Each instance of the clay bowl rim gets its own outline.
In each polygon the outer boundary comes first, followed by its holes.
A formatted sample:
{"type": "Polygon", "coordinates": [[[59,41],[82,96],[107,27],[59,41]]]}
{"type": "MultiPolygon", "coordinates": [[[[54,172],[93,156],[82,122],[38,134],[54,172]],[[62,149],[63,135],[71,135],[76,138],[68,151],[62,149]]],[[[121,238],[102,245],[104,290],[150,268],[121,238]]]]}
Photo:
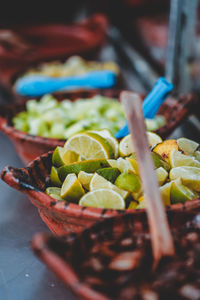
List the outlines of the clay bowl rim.
{"type": "MultiPolygon", "coordinates": [[[[12,121],[10,120],[9,111],[15,110],[14,115],[13,113],[12,118],[18,113],[25,110],[24,106],[27,101],[31,99],[35,99],[39,101],[41,97],[26,98],[20,97],[18,102],[13,103],[8,105],[1,105],[0,107],[2,112],[0,112],[0,131],[11,137],[15,137],[22,140],[37,143],[43,145],[52,145],[63,146],[67,139],[48,138],[36,135],[32,135],[17,129],[12,125],[11,126],[12,121]],[[16,111],[16,109],[21,107],[22,108],[16,111]]],[[[68,92],[57,92],[52,94],[58,101],[63,101],[64,99],[68,99],[73,102],[81,98],[92,98],[96,95],[99,95],[116,99],[116,101],[119,101],[119,96],[122,89],[95,89],[93,90],[81,89],[76,91],[68,92]],[[59,96],[61,99],[59,100],[59,96]]],[[[168,100],[173,99],[175,104],[175,100],[179,100],[181,111],[185,110],[179,120],[172,126],[167,126],[170,124],[170,120],[167,120],[167,124],[161,127],[157,130],[155,132],[163,138],[167,137],[170,133],[174,131],[178,126],[190,113],[190,107],[196,103],[197,99],[196,94],[189,93],[185,95],[180,95],[179,97],[173,96],[169,97],[168,100]],[[185,99],[183,104],[180,103],[181,99],[185,99]]],[[[137,93],[144,99],[145,94],[137,93]]],[[[169,104],[167,108],[170,108],[169,104]]],[[[164,105],[168,102],[166,101],[164,105]]]]}
{"type": "MultiPolygon", "coordinates": [[[[40,156],[39,156],[28,164],[26,168],[15,168],[8,166],[4,167],[0,175],[2,180],[12,187],[18,190],[37,201],[37,205],[39,202],[39,207],[49,209],[53,212],[57,213],[61,213],[67,216],[72,216],[77,218],[81,216],[85,218],[97,220],[97,218],[105,218],[121,214],[126,214],[126,215],[131,213],[138,214],[144,213],[147,209],[139,209],[141,210],[131,209],[118,210],[114,209],[105,209],[90,207],[85,207],[78,204],[68,202],[54,199],[48,195],[43,191],[47,186],[47,181],[37,178],[43,185],[43,190],[33,185],[21,180],[22,174],[26,174],[27,178],[32,179],[29,172],[34,170],[36,165],[38,169],[39,163],[43,164],[42,160],[47,159],[51,159],[53,151],[50,151],[40,156]]],[[[166,206],[166,211],[192,211],[200,207],[200,198],[195,198],[195,199],[182,203],[174,204],[169,205],[171,206],[166,206]]],[[[48,175],[49,177],[50,171],[49,169],[48,175]]],[[[46,175],[46,180],[49,178],[46,175]]],[[[47,166],[50,167],[50,165],[47,166]]]]}
{"type": "MultiPolygon", "coordinates": [[[[137,225],[137,230],[139,229],[139,232],[133,232],[133,236],[143,233],[148,232],[148,225],[146,213],[137,217],[136,218],[134,213],[130,213],[127,221],[127,216],[123,215],[114,216],[108,219],[99,221],[81,232],[58,237],[50,233],[36,233],[31,240],[31,247],[34,253],[53,273],[57,275],[72,292],[83,299],[91,300],[95,299],[100,300],[108,300],[109,298],[97,291],[80,280],[78,273],[74,271],[73,265],[70,265],[69,262],[59,255],[57,251],[50,248],[48,244],[49,239],[53,239],[55,243],[59,243],[59,241],[67,245],[70,253],[70,257],[77,240],[78,240],[82,251],[85,251],[85,247],[84,242],[94,234],[100,234],[110,232],[119,232],[120,235],[126,224],[124,223],[131,223],[133,231],[136,228],[135,223],[140,223],[139,227],[137,225]]],[[[200,213],[175,212],[169,211],[167,213],[170,226],[170,229],[177,226],[179,223],[179,229],[183,227],[188,221],[192,222],[196,215],[200,215],[200,213]]],[[[95,240],[99,240],[95,236],[95,240]]]]}

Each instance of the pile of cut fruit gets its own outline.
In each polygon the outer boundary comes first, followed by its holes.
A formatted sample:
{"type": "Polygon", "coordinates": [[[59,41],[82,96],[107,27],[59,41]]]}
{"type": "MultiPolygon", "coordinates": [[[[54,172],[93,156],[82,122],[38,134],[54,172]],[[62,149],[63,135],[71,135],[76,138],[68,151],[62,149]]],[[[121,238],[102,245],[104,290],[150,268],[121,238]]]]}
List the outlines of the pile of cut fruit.
{"type": "MultiPolygon", "coordinates": [[[[54,151],[52,157],[52,165],[50,177],[51,185],[46,189],[46,193],[55,199],[71,202],[84,206],[109,209],[140,209],[146,207],[146,202],[143,193],[137,160],[130,135],[126,136],[119,143],[107,129],[97,131],[88,131],[74,135],[68,139],[63,147],[57,147],[54,151]]],[[[148,131],[147,135],[158,180],[161,196],[165,205],[169,205],[189,201],[198,197],[200,192],[200,157],[199,144],[186,138],[180,138],[176,140],[168,140],[162,141],[161,137],[156,134],[148,131]]]]}

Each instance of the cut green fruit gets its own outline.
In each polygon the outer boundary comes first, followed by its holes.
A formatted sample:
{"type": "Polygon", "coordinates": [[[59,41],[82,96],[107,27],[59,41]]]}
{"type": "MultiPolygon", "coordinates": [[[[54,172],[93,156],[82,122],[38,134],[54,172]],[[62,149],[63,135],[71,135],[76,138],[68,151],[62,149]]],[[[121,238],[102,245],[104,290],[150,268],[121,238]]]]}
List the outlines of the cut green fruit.
{"type": "Polygon", "coordinates": [[[124,172],[132,173],[136,173],[136,172],[131,163],[131,162],[126,159],[120,157],[116,160],[112,159],[107,160],[109,164],[112,168],[118,168],[122,174],[124,172]]]}
{"type": "Polygon", "coordinates": [[[160,168],[156,169],[156,173],[158,181],[158,182],[160,186],[163,185],[163,184],[166,180],[168,176],[168,172],[162,167],[158,167],[160,168]]]}
{"type": "Polygon", "coordinates": [[[138,202],[134,201],[131,201],[128,207],[128,209],[136,209],[138,205],[138,202]]]}
{"type": "Polygon", "coordinates": [[[165,161],[162,157],[162,156],[155,152],[152,152],[152,157],[154,164],[156,168],[162,167],[167,171],[171,170],[170,169],[170,166],[168,162],[165,161]]]}
{"type": "Polygon", "coordinates": [[[162,200],[163,200],[163,202],[166,206],[170,206],[171,202],[170,201],[170,194],[171,186],[172,182],[168,182],[170,183],[167,183],[160,187],[159,188],[162,200]]]}
{"type": "Polygon", "coordinates": [[[109,168],[105,168],[99,169],[96,171],[96,173],[103,177],[107,180],[111,182],[112,183],[114,183],[116,179],[120,174],[120,172],[118,168],[114,168],[110,167],[109,168]]]}
{"type": "Polygon", "coordinates": [[[172,168],[169,174],[170,180],[174,180],[180,177],[183,183],[183,184],[196,191],[200,192],[200,168],[187,166],[181,167],[172,168]]]}
{"type": "Polygon", "coordinates": [[[95,173],[92,178],[90,184],[90,191],[96,190],[104,188],[113,190],[118,193],[124,198],[128,198],[127,197],[129,194],[130,193],[126,191],[117,187],[117,186],[113,184],[109,181],[104,178],[96,173],[95,173]]]}
{"type": "MultiPolygon", "coordinates": [[[[134,148],[132,140],[131,135],[129,134],[120,141],[119,148],[119,152],[122,157],[128,156],[134,152],[134,148]]],[[[152,132],[146,132],[149,144],[151,148],[156,146],[158,144],[162,142],[162,139],[156,134],[152,132]]]]}
{"type": "Polygon", "coordinates": [[[138,192],[140,190],[141,186],[140,180],[138,176],[135,174],[123,173],[119,175],[115,182],[115,185],[119,188],[125,190],[129,192],[138,192]]]}
{"type": "Polygon", "coordinates": [[[200,151],[195,151],[194,154],[195,159],[200,162],[200,151]]]}
{"type": "Polygon", "coordinates": [[[76,175],[74,174],[69,174],[65,179],[61,188],[61,192],[60,194],[63,199],[77,203],[80,198],[85,194],[84,190],[76,175]]]}
{"type": "Polygon", "coordinates": [[[49,187],[46,189],[46,193],[51,197],[57,200],[63,200],[60,195],[61,189],[62,188],[53,187],[49,187]]]}
{"type": "Polygon", "coordinates": [[[63,147],[61,147],[57,146],[53,153],[52,158],[52,162],[54,166],[59,167],[65,164],[63,160],[63,155],[65,151],[63,147]]]}
{"type": "Polygon", "coordinates": [[[102,129],[104,130],[93,131],[89,131],[89,132],[97,134],[101,136],[106,139],[112,148],[114,153],[114,158],[116,159],[118,157],[119,151],[119,144],[116,138],[114,138],[111,132],[107,129],[102,129]]]}
{"type": "Polygon", "coordinates": [[[58,171],[56,167],[52,166],[51,168],[50,179],[52,184],[59,187],[63,184],[62,183],[59,178],[58,173],[58,171]]]}
{"type": "Polygon", "coordinates": [[[82,171],[80,171],[78,175],[78,178],[80,182],[85,189],[89,190],[89,185],[92,178],[94,174],[93,173],[89,173],[82,171]]]}
{"type": "Polygon", "coordinates": [[[75,173],[77,176],[81,170],[82,171],[89,173],[93,173],[100,168],[109,167],[109,165],[107,161],[103,159],[94,159],[92,160],[82,161],[75,163],[70,164],[65,166],[60,167],[58,170],[58,175],[61,181],[63,181],[67,175],[71,173],[75,173]]]}
{"type": "Polygon", "coordinates": [[[172,204],[181,203],[191,200],[195,198],[195,195],[192,190],[182,184],[178,184],[177,182],[172,182],[171,186],[170,195],[171,202],[172,204]]]}
{"type": "Polygon", "coordinates": [[[196,160],[194,156],[187,155],[183,154],[179,151],[175,150],[177,149],[172,149],[169,156],[169,162],[172,168],[182,166],[191,166],[200,168],[200,162],[197,160],[196,160]]]}
{"type": "Polygon", "coordinates": [[[178,140],[177,138],[177,143],[180,150],[184,152],[184,153],[189,155],[193,155],[194,153],[197,149],[199,145],[199,144],[194,141],[191,140],[186,138],[179,138],[178,140]]]}
{"type": "Polygon", "coordinates": [[[68,139],[64,146],[65,150],[70,150],[76,153],[81,156],[81,160],[98,159],[107,159],[112,158],[114,157],[114,153],[112,148],[105,138],[104,138],[97,134],[89,132],[86,132],[81,134],[77,134],[68,139]]]}
{"type": "Polygon", "coordinates": [[[123,198],[115,191],[110,189],[104,188],[96,190],[89,192],[82,197],[79,202],[79,205],[83,206],[100,208],[107,209],[124,209],[125,207],[125,203],[123,198]]]}

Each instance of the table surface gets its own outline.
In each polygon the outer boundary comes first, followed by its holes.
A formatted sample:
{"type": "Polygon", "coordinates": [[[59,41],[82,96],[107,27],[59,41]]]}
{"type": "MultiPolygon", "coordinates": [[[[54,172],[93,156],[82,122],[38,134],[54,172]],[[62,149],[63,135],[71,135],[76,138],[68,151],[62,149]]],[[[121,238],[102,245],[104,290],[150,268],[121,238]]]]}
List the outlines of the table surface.
{"type": "MultiPolygon", "coordinates": [[[[0,181],[0,241],[0,300],[52,300],[57,299],[62,300],[66,299],[75,300],[76,298],[56,276],[42,263],[34,256],[30,246],[30,242],[33,235],[37,232],[44,232],[49,230],[39,217],[37,209],[29,202],[28,198],[17,191],[7,186],[4,182],[0,181]]],[[[0,170],[6,165],[21,167],[23,164],[18,157],[11,142],[4,135],[0,133],[0,170]]],[[[173,133],[172,137],[186,136],[200,142],[199,137],[199,125],[197,120],[193,117],[187,120],[173,133]]],[[[129,87],[135,88],[139,84],[137,76],[129,71],[125,74],[129,79],[129,87]]],[[[102,58],[114,57],[113,48],[108,46],[102,53],[102,58]]],[[[144,89],[140,81],[140,90],[144,89]]]]}

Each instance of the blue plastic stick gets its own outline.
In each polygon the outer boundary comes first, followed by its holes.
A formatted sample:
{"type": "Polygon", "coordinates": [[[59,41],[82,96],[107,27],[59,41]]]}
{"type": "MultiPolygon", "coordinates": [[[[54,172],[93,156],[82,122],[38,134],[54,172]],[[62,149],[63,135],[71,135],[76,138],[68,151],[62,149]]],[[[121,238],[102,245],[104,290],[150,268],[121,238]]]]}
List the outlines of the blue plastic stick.
{"type": "MultiPolygon", "coordinates": [[[[144,117],[150,119],[154,118],[163,102],[165,101],[168,94],[172,91],[174,87],[173,84],[169,83],[165,78],[161,77],[156,81],[156,82],[153,88],[149,94],[148,94],[143,102],[143,109],[144,117]]],[[[129,132],[128,123],[126,122],[123,128],[120,129],[115,136],[117,138],[121,138],[129,134],[129,132]]]]}
{"type": "Polygon", "coordinates": [[[93,71],[80,75],[68,77],[64,77],[54,78],[43,76],[34,75],[25,77],[18,80],[15,86],[16,92],[22,95],[33,97],[40,96],[45,94],[54,92],[62,89],[81,88],[108,88],[114,86],[116,82],[116,75],[114,72],[106,70],[102,70],[100,71],[93,71]]]}

